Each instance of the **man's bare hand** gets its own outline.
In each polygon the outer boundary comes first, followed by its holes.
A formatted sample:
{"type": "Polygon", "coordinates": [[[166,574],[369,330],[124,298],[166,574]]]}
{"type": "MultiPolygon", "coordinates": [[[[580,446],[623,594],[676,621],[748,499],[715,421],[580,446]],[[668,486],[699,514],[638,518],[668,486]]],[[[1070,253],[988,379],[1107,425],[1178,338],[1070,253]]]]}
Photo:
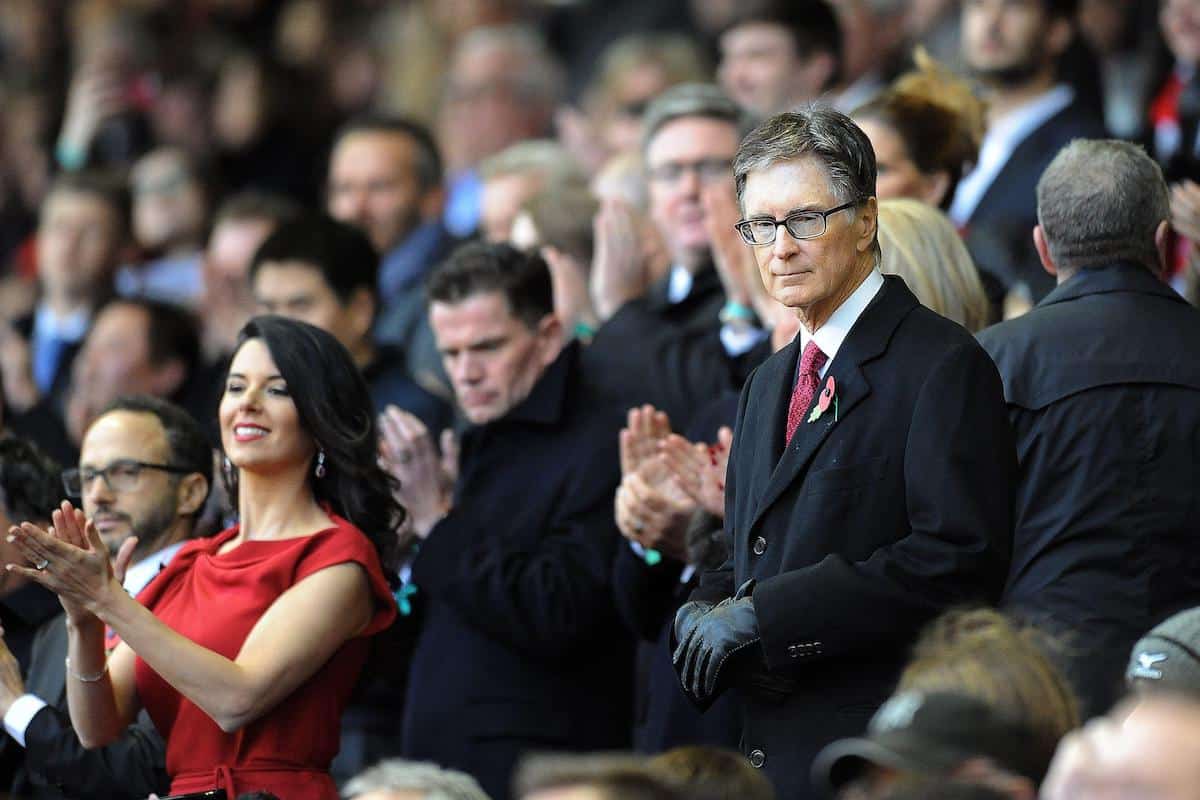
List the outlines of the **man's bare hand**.
{"type": "Polygon", "coordinates": [[[725,508],[725,481],[732,440],[732,430],[723,426],[718,432],[717,442],[711,445],[690,442],[675,433],[661,441],[660,448],[664,462],[671,473],[677,485],[708,513],[723,519],[725,508]]]}
{"type": "Polygon", "coordinates": [[[655,456],[642,464],[637,471],[624,478],[616,494],[615,512],[618,527],[626,538],[679,561],[686,561],[686,531],[691,518],[697,507],[695,501],[680,489],[660,456],[655,456]]]}
{"type": "Polygon", "coordinates": [[[644,462],[657,455],[659,451],[659,442],[671,433],[670,423],[668,415],[647,404],[629,410],[627,417],[627,426],[621,430],[619,436],[622,476],[630,475],[636,472],[644,462]]]}
{"type": "Polygon", "coordinates": [[[620,200],[610,198],[603,201],[594,221],[594,250],[590,284],[593,309],[603,323],[625,304],[645,294],[649,284],[648,273],[644,261],[637,223],[633,210],[620,200]]]}
{"type": "Polygon", "coordinates": [[[400,482],[396,498],[407,510],[414,534],[421,539],[427,538],[434,525],[449,511],[451,494],[446,487],[451,485],[429,433],[422,422],[413,415],[389,404],[379,421],[380,431],[379,456],[382,467],[400,482]]]}

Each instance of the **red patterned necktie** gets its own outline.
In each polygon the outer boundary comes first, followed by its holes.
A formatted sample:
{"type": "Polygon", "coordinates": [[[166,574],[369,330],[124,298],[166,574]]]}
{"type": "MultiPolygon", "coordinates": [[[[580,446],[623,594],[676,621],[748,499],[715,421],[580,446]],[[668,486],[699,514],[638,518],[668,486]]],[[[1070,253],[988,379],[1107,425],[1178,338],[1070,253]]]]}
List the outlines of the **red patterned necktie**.
{"type": "Polygon", "coordinates": [[[803,352],[795,385],[792,393],[788,411],[786,434],[786,442],[789,444],[816,394],[819,384],[819,372],[826,362],[827,358],[814,341],[810,340],[803,352]]]}

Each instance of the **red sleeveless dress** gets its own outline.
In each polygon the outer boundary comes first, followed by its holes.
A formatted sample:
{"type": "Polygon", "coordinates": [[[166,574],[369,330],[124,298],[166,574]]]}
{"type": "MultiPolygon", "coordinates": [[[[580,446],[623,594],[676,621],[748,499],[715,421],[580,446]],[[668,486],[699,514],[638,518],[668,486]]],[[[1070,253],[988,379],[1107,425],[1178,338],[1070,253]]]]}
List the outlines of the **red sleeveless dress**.
{"type": "Polygon", "coordinates": [[[135,664],[137,693],[167,743],[166,766],[173,794],[225,788],[231,800],[243,792],[265,790],[287,800],[338,800],[338,791],[327,770],[339,747],[339,721],[368,654],[368,637],[392,624],[397,609],[373,546],[363,533],[349,522],[330,513],[335,526],[306,537],[274,541],[246,541],[227,553],[217,554],[221,546],[239,533],[236,526],[214,537],[188,542],[138,599],[171,628],[200,645],[234,660],[255,623],[284,591],[314,572],[340,563],[356,562],[365,569],[377,609],[364,633],[346,642],[310,679],[262,717],[234,733],[224,733],[212,719],[167,683],[139,657],[135,664]]]}

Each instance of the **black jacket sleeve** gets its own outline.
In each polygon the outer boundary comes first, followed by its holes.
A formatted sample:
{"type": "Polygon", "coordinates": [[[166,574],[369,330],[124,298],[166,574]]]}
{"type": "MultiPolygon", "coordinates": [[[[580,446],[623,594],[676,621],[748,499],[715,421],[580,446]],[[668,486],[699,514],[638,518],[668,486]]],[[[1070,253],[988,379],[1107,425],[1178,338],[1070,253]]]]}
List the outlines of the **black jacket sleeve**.
{"type": "Polygon", "coordinates": [[[166,794],[170,784],[165,768],[165,742],[144,710],[119,739],[107,746],[95,749],[84,749],[72,727],[67,713],[52,706],[46,706],[35,715],[26,730],[26,771],[28,779],[35,785],[56,787],[65,795],[96,800],[143,800],[151,793],[166,794]]]}

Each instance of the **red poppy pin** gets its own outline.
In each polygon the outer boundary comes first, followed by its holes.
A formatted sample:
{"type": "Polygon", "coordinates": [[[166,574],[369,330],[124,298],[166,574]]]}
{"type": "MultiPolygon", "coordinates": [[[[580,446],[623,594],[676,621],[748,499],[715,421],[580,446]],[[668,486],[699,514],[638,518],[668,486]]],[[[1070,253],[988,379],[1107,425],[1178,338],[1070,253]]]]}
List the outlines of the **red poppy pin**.
{"type": "Polygon", "coordinates": [[[809,423],[816,422],[832,405],[834,412],[834,423],[838,418],[838,399],[836,395],[836,384],[833,376],[829,376],[825,386],[820,395],[817,404],[813,409],[807,421],[809,423]]]}

